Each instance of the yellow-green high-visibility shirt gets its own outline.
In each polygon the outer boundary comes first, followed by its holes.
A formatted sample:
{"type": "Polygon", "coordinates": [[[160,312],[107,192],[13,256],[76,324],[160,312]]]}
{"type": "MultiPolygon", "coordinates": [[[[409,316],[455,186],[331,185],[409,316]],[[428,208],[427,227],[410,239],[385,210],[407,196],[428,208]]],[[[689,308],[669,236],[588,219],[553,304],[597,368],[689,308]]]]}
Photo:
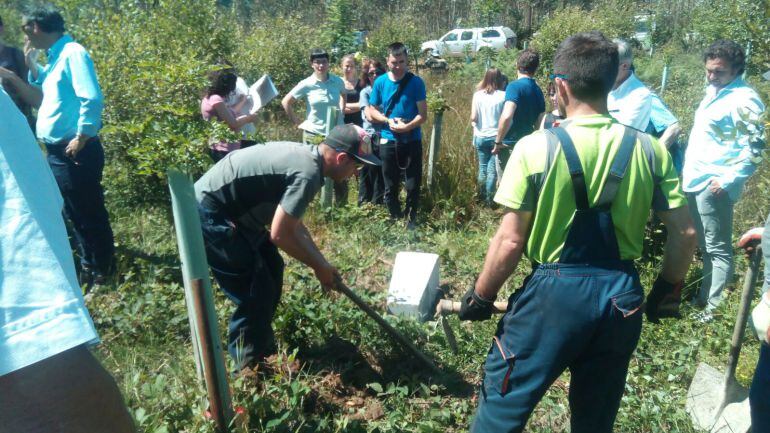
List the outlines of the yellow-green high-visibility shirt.
{"type": "MultiPolygon", "coordinates": [[[[530,260],[539,263],[558,262],[576,211],[574,192],[568,166],[560,145],[553,139],[550,153],[547,135],[544,131],[537,131],[521,139],[513,149],[494,200],[509,209],[534,212],[531,229],[526,248],[526,254],[530,260]]],[[[611,207],[611,212],[621,260],[630,260],[641,257],[645,226],[650,210],[668,210],[688,205],[667,149],[651,136],[649,140],[638,139],[634,151],[611,207]]],[[[583,168],[590,206],[594,206],[600,195],[615,156],[619,149],[625,128],[608,115],[590,115],[571,118],[562,123],[574,143],[583,168]]]]}

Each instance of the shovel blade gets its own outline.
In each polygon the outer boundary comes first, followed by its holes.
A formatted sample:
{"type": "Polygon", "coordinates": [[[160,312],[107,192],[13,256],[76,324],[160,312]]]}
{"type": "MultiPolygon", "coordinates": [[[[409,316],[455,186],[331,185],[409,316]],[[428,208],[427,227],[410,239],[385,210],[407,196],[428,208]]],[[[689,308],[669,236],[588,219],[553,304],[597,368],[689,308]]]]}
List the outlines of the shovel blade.
{"type": "Polygon", "coordinates": [[[716,420],[717,412],[721,405],[723,400],[723,381],[724,375],[716,369],[705,363],[700,363],[697,368],[696,372],[687,393],[686,410],[690,414],[693,424],[698,428],[702,430],[710,431],[716,420]]]}
{"type": "Polygon", "coordinates": [[[711,430],[711,433],[747,433],[751,425],[749,399],[747,398],[742,401],[735,403],[728,404],[725,408],[714,426],[711,430]]]}
{"type": "Polygon", "coordinates": [[[698,428],[711,432],[723,411],[721,410],[725,404],[743,400],[746,396],[745,391],[733,381],[726,385],[725,374],[705,363],[700,363],[687,393],[686,410],[690,414],[693,424],[698,428]]]}

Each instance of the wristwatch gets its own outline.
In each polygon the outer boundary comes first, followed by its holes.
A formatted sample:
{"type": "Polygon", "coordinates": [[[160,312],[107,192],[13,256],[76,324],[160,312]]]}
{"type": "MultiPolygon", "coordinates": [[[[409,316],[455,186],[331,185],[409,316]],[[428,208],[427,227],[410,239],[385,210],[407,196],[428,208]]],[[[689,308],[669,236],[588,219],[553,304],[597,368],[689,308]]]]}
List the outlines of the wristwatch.
{"type": "Polygon", "coordinates": [[[498,141],[494,142],[494,145],[497,146],[502,146],[502,142],[496,142],[498,141]]]}

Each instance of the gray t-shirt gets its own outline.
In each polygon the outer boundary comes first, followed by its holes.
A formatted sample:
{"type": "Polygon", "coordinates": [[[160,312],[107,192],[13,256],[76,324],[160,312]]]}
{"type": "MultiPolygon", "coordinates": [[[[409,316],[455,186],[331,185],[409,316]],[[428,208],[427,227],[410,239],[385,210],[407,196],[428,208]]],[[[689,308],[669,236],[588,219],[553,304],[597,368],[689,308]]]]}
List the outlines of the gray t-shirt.
{"type": "Polygon", "coordinates": [[[288,214],[300,219],[315,195],[321,189],[323,160],[316,146],[310,146],[292,142],[269,142],[231,152],[216,164],[195,183],[196,198],[201,205],[212,210],[221,212],[229,219],[243,227],[254,230],[262,230],[271,223],[274,214],[279,203],[288,214]]]}

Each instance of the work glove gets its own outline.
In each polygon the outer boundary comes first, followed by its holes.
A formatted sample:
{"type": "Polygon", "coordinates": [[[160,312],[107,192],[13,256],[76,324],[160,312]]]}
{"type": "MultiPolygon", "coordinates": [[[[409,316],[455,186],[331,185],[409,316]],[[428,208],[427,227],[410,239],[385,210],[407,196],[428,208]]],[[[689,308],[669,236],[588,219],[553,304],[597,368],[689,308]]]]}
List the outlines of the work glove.
{"type": "Polygon", "coordinates": [[[765,343],[770,345],[770,292],[763,294],[759,303],[753,310],[752,315],[752,321],[756,332],[759,339],[765,343]]]}
{"type": "Polygon", "coordinates": [[[461,307],[458,316],[460,320],[477,321],[488,320],[492,314],[493,300],[487,300],[479,296],[475,291],[475,284],[472,284],[468,290],[463,296],[461,300],[461,307]]]}
{"type": "Polygon", "coordinates": [[[662,276],[658,276],[651,290],[646,299],[646,313],[648,321],[655,323],[659,323],[659,319],[664,318],[680,318],[679,309],[681,301],[681,290],[684,282],[670,283],[663,279],[662,276]]]}

